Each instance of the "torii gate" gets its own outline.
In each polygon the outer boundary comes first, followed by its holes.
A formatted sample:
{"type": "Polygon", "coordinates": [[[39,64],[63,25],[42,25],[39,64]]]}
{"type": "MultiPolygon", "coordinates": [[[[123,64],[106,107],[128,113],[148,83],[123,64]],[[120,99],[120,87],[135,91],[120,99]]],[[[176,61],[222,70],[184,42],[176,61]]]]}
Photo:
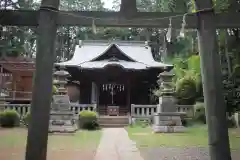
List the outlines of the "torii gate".
{"type": "MultiPolygon", "coordinates": [[[[120,12],[79,11],[81,12],[72,11],[66,12],[64,11],[58,12],[59,4],[59,0],[42,0],[41,6],[39,11],[27,10],[0,10],[1,21],[0,24],[5,25],[30,26],[38,26],[38,33],[39,33],[37,45],[36,70],[36,75],[34,85],[31,110],[32,120],[29,128],[26,155],[26,160],[46,160],[48,132],[48,128],[52,89],[52,76],[53,64],[55,56],[55,52],[54,43],[56,35],[57,25],[64,25],[91,26],[94,19],[97,26],[128,27],[144,27],[167,28],[170,20],[161,18],[176,16],[172,21],[172,28],[181,28],[182,18],[175,15],[182,15],[185,13],[137,12],[136,5],[136,0],[122,0],[120,12]]],[[[196,8],[199,12],[194,14],[186,15],[187,28],[196,28],[198,31],[200,58],[201,56],[201,67],[203,82],[204,95],[207,108],[207,120],[209,132],[209,143],[211,160],[231,160],[225,111],[226,109],[224,102],[221,78],[220,62],[217,47],[216,28],[236,28],[240,27],[240,19],[234,17],[240,17],[240,13],[225,13],[215,14],[213,8],[212,0],[195,0],[196,8]]]]}

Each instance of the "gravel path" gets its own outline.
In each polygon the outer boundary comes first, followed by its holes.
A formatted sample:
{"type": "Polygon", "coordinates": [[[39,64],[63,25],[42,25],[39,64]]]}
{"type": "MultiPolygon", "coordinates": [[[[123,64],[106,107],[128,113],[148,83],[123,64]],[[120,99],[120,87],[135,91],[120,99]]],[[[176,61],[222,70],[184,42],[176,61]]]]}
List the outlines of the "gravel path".
{"type": "MultiPolygon", "coordinates": [[[[148,149],[150,148],[140,149],[141,153],[142,157],[143,155],[144,160],[209,160],[208,148],[201,148],[195,147],[187,148],[181,149],[183,148],[168,148],[162,147],[160,148],[156,148],[148,149]]],[[[232,151],[232,160],[239,160],[240,158],[240,152],[234,151],[232,151]]]]}
{"type": "Polygon", "coordinates": [[[136,144],[134,143],[129,139],[127,131],[123,128],[104,128],[103,131],[102,137],[99,144],[95,158],[95,160],[143,160],[138,149],[136,148],[136,144]]]}

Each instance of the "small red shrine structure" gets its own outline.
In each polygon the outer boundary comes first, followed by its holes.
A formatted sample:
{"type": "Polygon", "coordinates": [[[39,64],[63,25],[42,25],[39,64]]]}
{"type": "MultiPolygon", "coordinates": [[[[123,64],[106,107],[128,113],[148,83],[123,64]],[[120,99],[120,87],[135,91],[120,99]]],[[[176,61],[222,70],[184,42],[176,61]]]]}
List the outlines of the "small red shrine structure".
{"type": "Polygon", "coordinates": [[[3,57],[5,58],[0,58],[0,84],[1,94],[0,99],[1,101],[5,101],[11,103],[30,103],[32,95],[32,80],[35,69],[35,64],[33,59],[31,59],[23,57],[3,57]]]}

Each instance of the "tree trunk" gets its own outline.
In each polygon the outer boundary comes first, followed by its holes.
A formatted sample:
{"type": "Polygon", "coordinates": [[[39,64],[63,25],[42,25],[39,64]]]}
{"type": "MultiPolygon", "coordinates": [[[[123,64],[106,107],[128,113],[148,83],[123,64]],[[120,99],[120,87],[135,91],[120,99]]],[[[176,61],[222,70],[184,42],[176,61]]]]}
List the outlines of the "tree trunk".
{"type": "Polygon", "coordinates": [[[52,98],[52,78],[53,64],[55,57],[55,45],[54,47],[55,42],[57,26],[56,24],[57,18],[58,13],[57,13],[59,5],[59,0],[42,0],[40,11],[39,24],[39,35],[37,43],[36,69],[34,83],[32,100],[31,111],[31,118],[28,131],[27,144],[26,151],[26,155],[25,160],[46,160],[48,135],[49,117],[50,107],[52,98]]]}

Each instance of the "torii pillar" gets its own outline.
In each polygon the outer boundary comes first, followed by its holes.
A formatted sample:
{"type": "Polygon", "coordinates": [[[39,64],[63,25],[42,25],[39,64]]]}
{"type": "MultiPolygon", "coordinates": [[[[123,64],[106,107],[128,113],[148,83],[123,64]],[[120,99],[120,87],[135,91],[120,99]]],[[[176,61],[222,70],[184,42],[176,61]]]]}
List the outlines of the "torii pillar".
{"type": "Polygon", "coordinates": [[[36,63],[36,67],[34,83],[32,99],[31,110],[31,119],[28,130],[27,144],[26,151],[26,155],[25,160],[46,160],[47,152],[48,131],[49,123],[49,118],[50,108],[52,96],[52,81],[53,65],[55,58],[55,42],[57,27],[57,19],[59,4],[59,0],[42,0],[40,10],[38,30],[37,48],[36,63]]]}
{"type": "Polygon", "coordinates": [[[220,64],[220,57],[218,52],[215,21],[214,15],[213,4],[212,0],[195,0],[196,10],[201,12],[197,13],[198,17],[198,36],[199,48],[201,63],[201,71],[203,86],[204,97],[204,101],[206,108],[206,113],[208,129],[208,135],[210,158],[212,160],[231,160],[231,156],[229,144],[228,130],[226,118],[226,106],[224,100],[223,91],[222,76],[220,64]]]}

